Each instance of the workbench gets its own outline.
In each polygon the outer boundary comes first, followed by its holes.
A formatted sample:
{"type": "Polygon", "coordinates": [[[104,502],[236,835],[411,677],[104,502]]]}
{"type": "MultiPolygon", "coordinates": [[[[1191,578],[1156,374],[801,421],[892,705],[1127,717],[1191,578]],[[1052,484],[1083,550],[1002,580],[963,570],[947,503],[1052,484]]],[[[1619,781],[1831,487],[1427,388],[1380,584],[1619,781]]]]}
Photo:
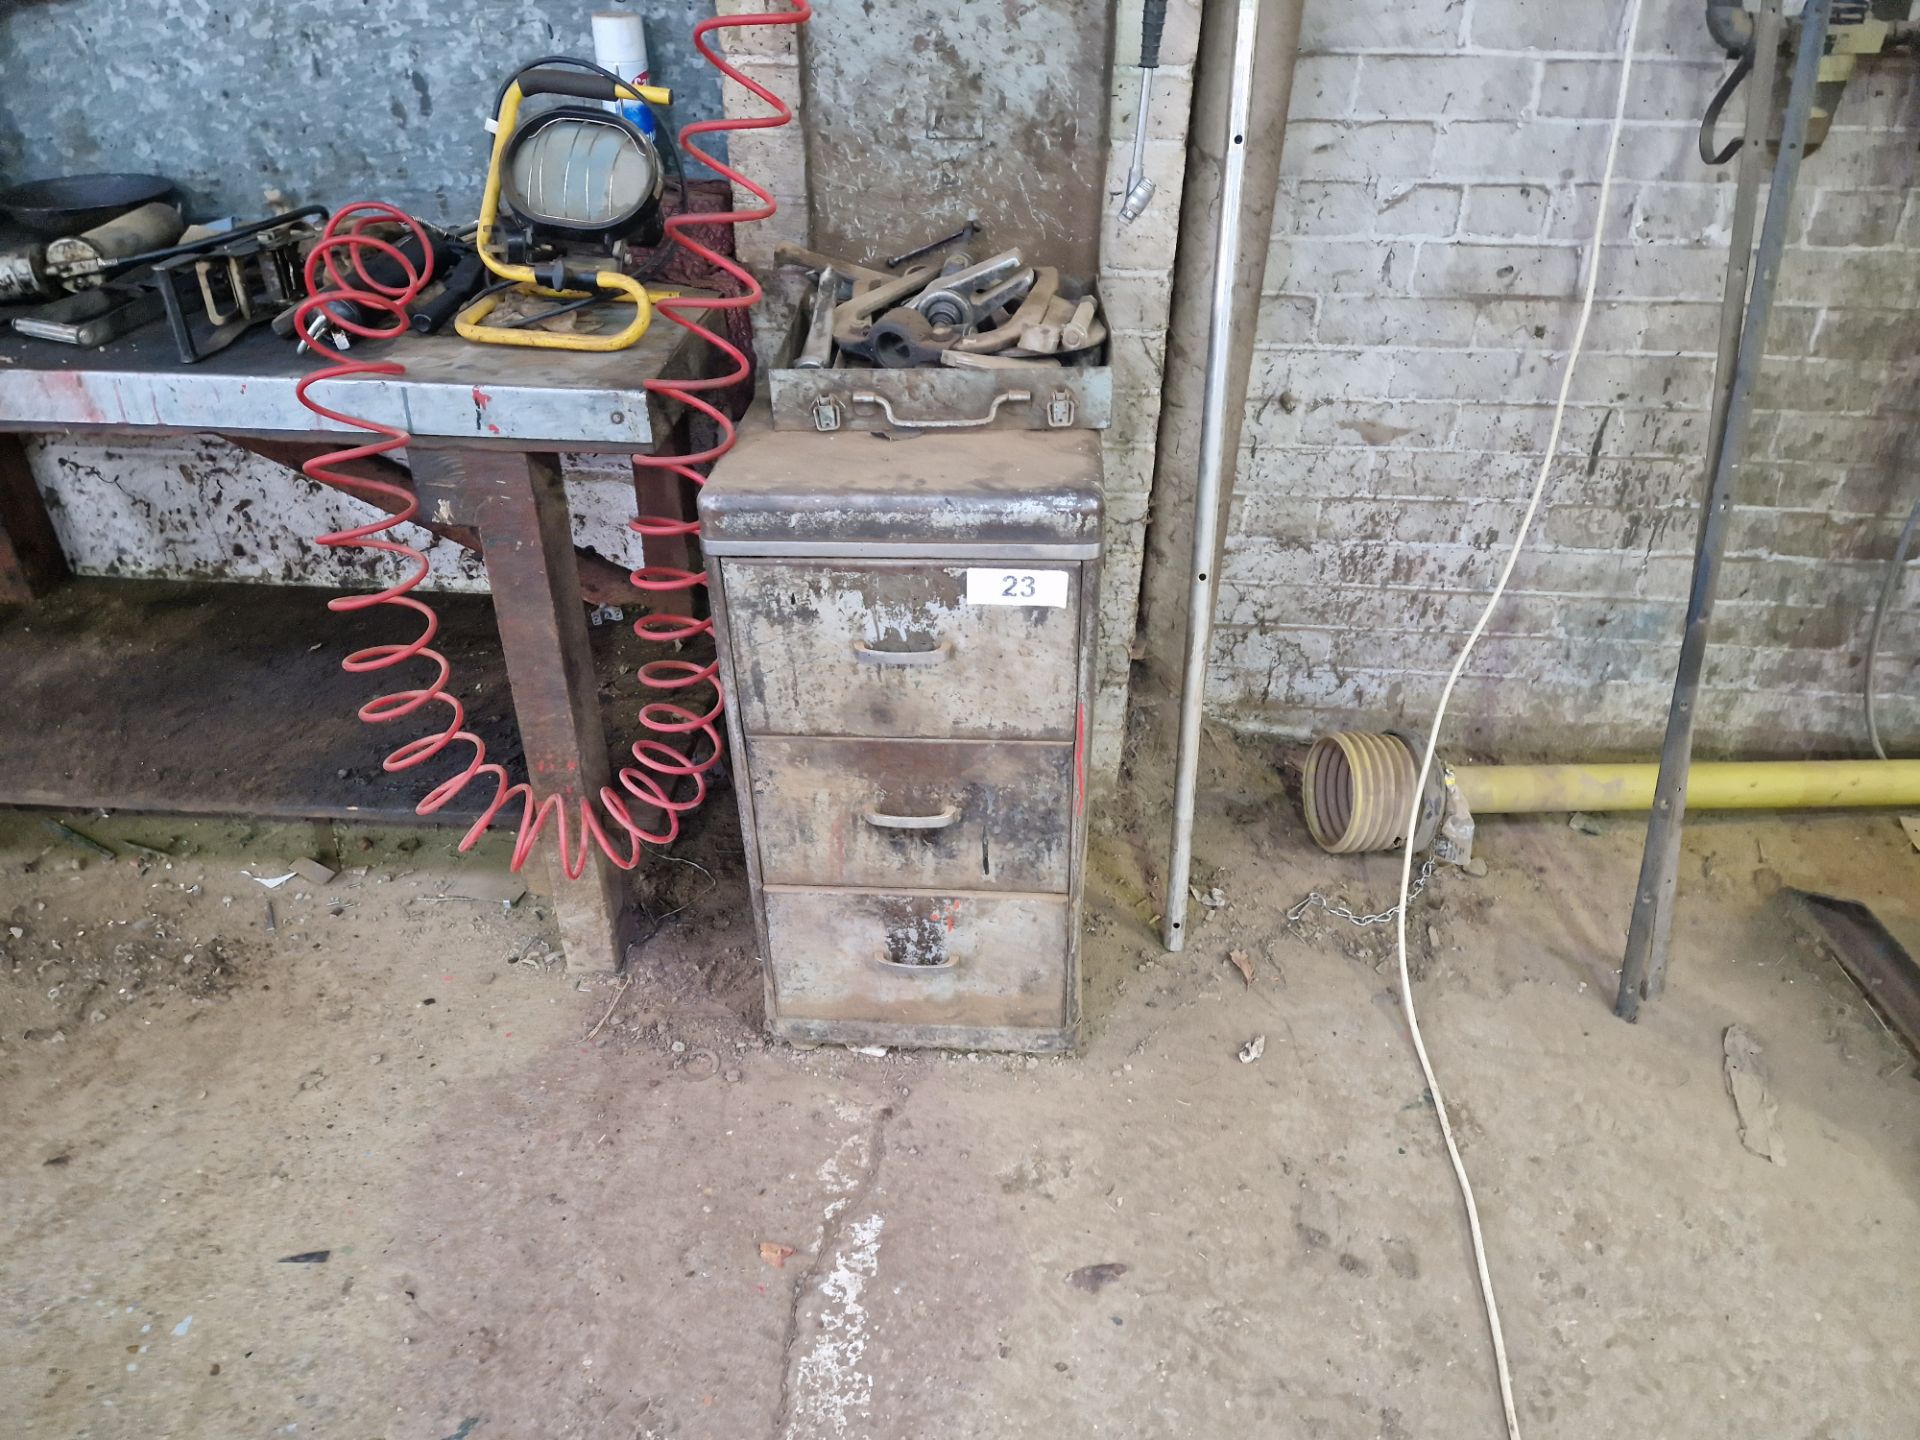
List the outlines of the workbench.
{"type": "MultiPolygon", "coordinates": [[[[378,458],[337,468],[416,490],[424,528],[483,554],[525,772],[540,793],[596,794],[612,775],[584,600],[632,605],[639,594],[612,563],[575,551],[558,453],[678,450],[688,418],[666,410],[643,391],[645,380],[707,374],[715,351],[675,325],[657,323],[640,343],[624,351],[600,354],[477,346],[453,337],[415,337],[355,347],[354,357],[400,362],[405,375],[358,376],[317,386],[314,397],[335,409],[407,430],[406,465],[378,458]]],[[[337,427],[299,405],[294,385],[321,361],[260,328],[199,365],[181,366],[163,326],[151,326],[94,351],[0,334],[0,605],[33,603],[67,579],[66,561],[18,436],[24,432],[114,435],[208,433],[292,468],[366,432],[337,427]]],[[[0,751],[0,803],[204,812],[212,802],[246,814],[338,818],[357,809],[334,795],[261,795],[258,788],[216,799],[166,739],[138,726],[116,737],[129,762],[81,774],[46,758],[67,753],[103,717],[86,700],[55,692],[76,678],[42,647],[9,686],[16,733],[0,751]],[[32,694],[22,673],[53,689],[32,694]]],[[[552,865],[555,906],[570,968],[607,971],[619,966],[631,924],[629,877],[598,862],[580,881],[566,881],[552,865]]],[[[126,693],[127,673],[100,676],[129,715],[200,705],[217,742],[221,708],[202,663],[147,666],[145,683],[179,687],[178,675],[197,675],[195,695],[126,693]]],[[[690,515],[684,481],[638,472],[638,507],[643,514],[690,515]]],[[[685,542],[648,541],[648,564],[696,565],[685,542]]],[[[365,728],[363,773],[405,737],[365,728]]],[[[430,763],[399,781],[424,793],[445,774],[430,763]]],[[[314,609],[312,639],[332,640],[341,622],[314,609]]],[[[316,695],[339,687],[324,675],[333,665],[314,654],[316,695]]],[[[659,608],[686,607],[690,595],[661,596],[659,608]]],[[[278,747],[297,752],[303,735],[297,728],[278,747]]],[[[471,636],[472,617],[454,630],[471,636]]]]}

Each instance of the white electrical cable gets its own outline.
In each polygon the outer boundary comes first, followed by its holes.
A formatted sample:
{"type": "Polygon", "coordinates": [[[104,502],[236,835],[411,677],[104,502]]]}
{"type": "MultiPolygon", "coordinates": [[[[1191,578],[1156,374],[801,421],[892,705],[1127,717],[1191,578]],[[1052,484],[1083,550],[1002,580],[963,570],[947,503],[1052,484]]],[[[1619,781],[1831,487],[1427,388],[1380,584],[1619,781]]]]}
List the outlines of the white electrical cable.
{"type": "Polygon", "coordinates": [[[1519,1440],[1520,1434],[1505,1343],[1476,1202],[1454,1135],[1442,1092],[1419,1027],[1409,974],[1407,935],[1408,901],[1423,798],[1436,755],[1438,738],[1454,688],[1506,590],[1542,500],[1560,440],[1571,384],[1595,301],[1617,149],[1623,122],[1643,0],[1631,0],[1623,55],[1587,266],[1583,301],[1563,372],[1545,453],[1525,511],[1494,589],[1447,675],[1427,738],[1406,827],[1396,924],[1399,988],[1407,1024],[1466,1210],[1477,1272],[1491,1337],[1509,1440],[1519,1440]]]}

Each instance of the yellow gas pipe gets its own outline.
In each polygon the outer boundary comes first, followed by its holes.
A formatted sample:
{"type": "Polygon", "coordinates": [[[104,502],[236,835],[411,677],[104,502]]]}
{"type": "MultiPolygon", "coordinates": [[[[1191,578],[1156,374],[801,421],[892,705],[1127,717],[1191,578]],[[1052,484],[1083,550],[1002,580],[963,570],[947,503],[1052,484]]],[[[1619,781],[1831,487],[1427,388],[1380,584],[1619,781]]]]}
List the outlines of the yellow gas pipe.
{"type": "MultiPolygon", "coordinates": [[[[1920,760],[1856,761],[1702,762],[1690,766],[1685,803],[1689,809],[1798,809],[1920,805],[1920,760]]],[[[1454,766],[1454,779],[1473,814],[1495,814],[1621,810],[1644,811],[1651,808],[1659,766],[1655,763],[1454,766]]]]}
{"type": "MultiPolygon", "coordinates": [[[[1404,739],[1390,734],[1335,732],[1313,743],[1303,773],[1303,806],[1311,835],[1324,849],[1341,854],[1394,848],[1403,842],[1412,802],[1417,760],[1404,739]]],[[[1858,761],[1701,762],[1691,766],[1686,803],[1690,810],[1766,810],[1920,806],[1920,760],[1858,761]]],[[[1474,815],[1585,811],[1645,811],[1651,808],[1659,766],[1651,763],[1472,766],[1453,767],[1443,782],[1430,781],[1421,824],[1422,841],[1438,823],[1443,806],[1442,784],[1451,783],[1474,815]]]]}

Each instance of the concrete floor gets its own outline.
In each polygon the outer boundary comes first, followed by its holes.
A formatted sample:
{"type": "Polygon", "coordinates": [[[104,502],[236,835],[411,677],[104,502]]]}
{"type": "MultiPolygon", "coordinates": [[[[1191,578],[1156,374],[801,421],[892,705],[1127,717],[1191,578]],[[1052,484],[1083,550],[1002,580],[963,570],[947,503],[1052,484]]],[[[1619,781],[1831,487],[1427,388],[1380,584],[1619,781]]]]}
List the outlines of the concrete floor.
{"type": "MultiPolygon", "coordinates": [[[[1394,995],[1387,936],[1283,911],[1315,885],[1384,907],[1393,862],[1333,860],[1311,850],[1265,756],[1254,750],[1216,767],[1201,834],[1202,881],[1227,897],[1180,958],[1157,950],[1138,846],[1101,841],[1089,912],[1086,1048],[1070,1060],[792,1050],[763,1042],[739,873],[711,854],[670,870],[661,908],[687,903],[647,945],[631,988],[564,977],[538,895],[513,907],[456,897],[499,862],[453,862],[440,835],[344,834],[341,877],[269,893],[248,878],[315,850],[312,831],[67,817],[102,839],[180,840],[178,859],[105,862],[54,841],[36,814],[0,814],[0,1184],[11,1232],[0,1267],[0,1435],[68,1440],[321,1436],[358,1440],[1110,1436],[1495,1437],[1502,1427],[1461,1213],[1394,995]]],[[[1854,895],[1920,949],[1920,860],[1891,816],[1700,820],[1690,832],[1672,990],[1635,1028],[1608,1013],[1640,826],[1624,816],[1586,836],[1556,817],[1483,826],[1487,877],[1441,876],[1415,915],[1421,1011],[1481,1199],[1527,1433],[1559,1437],[1890,1437],[1920,1434],[1914,1295],[1920,1294],[1920,1091],[1909,1059],[1839,972],[1782,933],[1764,900],[1781,881],[1854,895]],[[1784,1166],[1745,1152],[1721,1077],[1722,1031],[1737,1021],[1762,1043],[1779,1097],[1784,1166]]]]}

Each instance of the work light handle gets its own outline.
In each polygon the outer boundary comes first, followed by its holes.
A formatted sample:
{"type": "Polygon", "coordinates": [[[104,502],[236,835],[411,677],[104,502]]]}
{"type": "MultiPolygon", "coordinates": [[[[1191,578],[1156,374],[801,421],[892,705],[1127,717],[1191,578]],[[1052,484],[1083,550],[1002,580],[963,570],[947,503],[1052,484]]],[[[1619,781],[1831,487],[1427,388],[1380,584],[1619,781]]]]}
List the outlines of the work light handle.
{"type": "Polygon", "coordinates": [[[549,68],[526,71],[518,78],[521,90],[524,95],[542,94],[561,95],[582,99],[606,101],[640,99],[650,104],[662,106],[672,103],[671,91],[665,87],[619,84],[602,75],[591,72],[549,68]]]}

